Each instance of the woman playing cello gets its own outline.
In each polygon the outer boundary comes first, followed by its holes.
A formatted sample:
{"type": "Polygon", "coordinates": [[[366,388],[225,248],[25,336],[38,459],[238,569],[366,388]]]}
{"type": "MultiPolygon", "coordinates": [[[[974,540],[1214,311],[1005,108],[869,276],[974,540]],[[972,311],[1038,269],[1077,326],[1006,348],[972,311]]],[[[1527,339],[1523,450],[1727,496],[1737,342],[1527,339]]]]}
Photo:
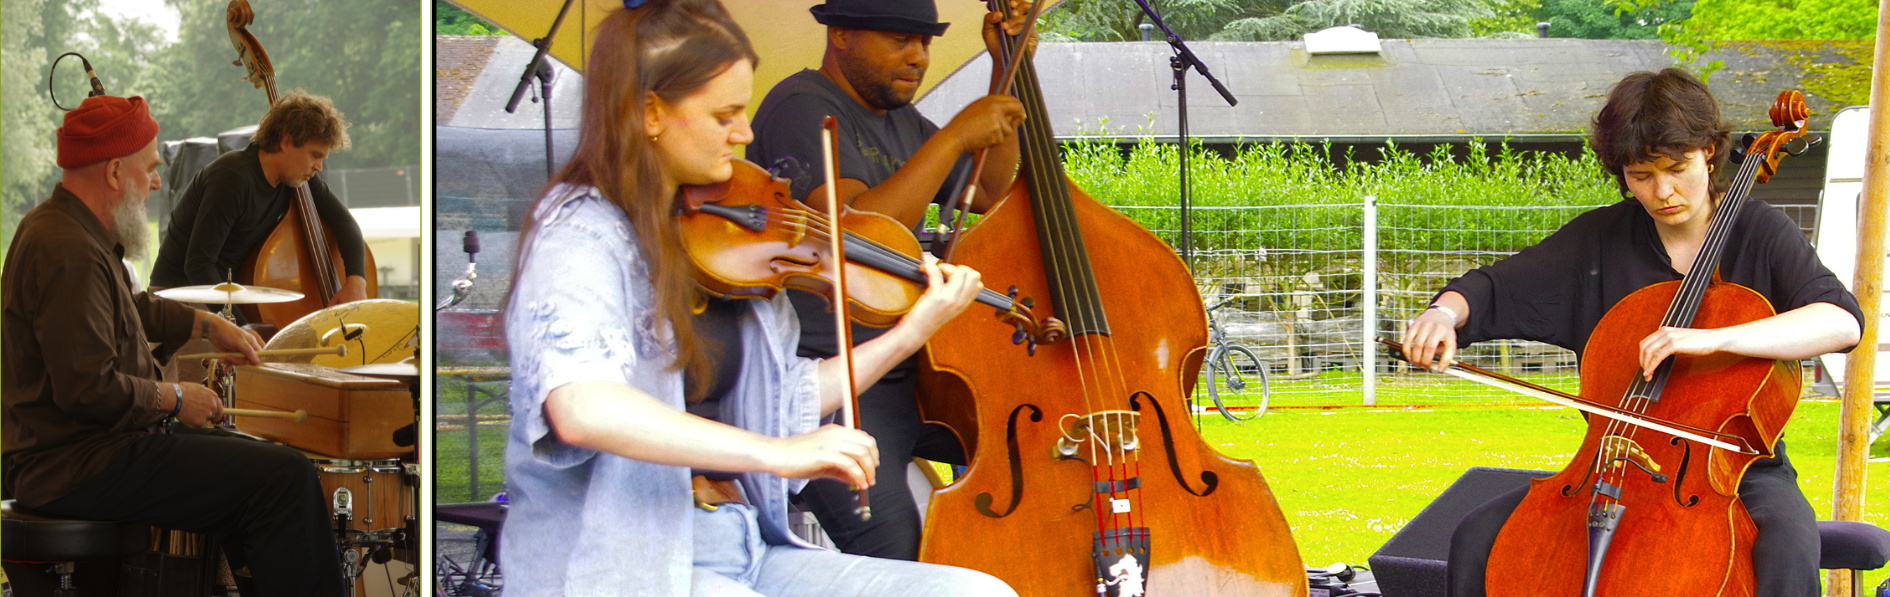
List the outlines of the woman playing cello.
{"type": "MultiPolygon", "coordinates": [[[[514,422],[508,439],[507,468],[511,503],[503,538],[508,595],[1011,595],[1008,586],[982,573],[942,566],[850,556],[813,548],[787,532],[788,495],[812,478],[834,478],[862,487],[871,485],[878,454],[873,438],[854,429],[818,424],[844,400],[844,364],[795,357],[798,324],[784,294],[767,301],[706,298],[695,284],[674,217],[680,188],[729,180],[733,150],[752,139],[746,116],[756,56],[744,34],[715,0],[631,0],[599,24],[587,71],[582,132],[575,155],[535,205],[525,225],[507,322],[514,372],[514,422]]],[[[978,273],[965,268],[927,264],[930,289],[891,332],[856,349],[857,383],[862,388],[918,348],[940,325],[964,308],[980,288],[978,273]]]]}
{"type": "MultiPolygon", "coordinates": [[[[1682,278],[1700,256],[1711,218],[1725,191],[1730,126],[1721,122],[1718,106],[1705,85],[1684,71],[1670,68],[1657,73],[1634,73],[1617,83],[1595,121],[1591,145],[1628,200],[1582,214],[1542,242],[1498,263],[1471,271],[1449,283],[1404,332],[1405,355],[1411,362],[1440,367],[1451,362],[1458,345],[1499,338],[1536,340],[1580,352],[1604,315],[1627,295],[1646,286],[1682,278]]],[[[1778,315],[1715,330],[1662,327],[1639,342],[1639,364],[1649,377],[1668,356],[1726,353],[1787,362],[1850,348],[1860,336],[1861,316],[1854,297],[1818,258],[1791,218],[1761,201],[1746,201],[1728,238],[1718,267],[1721,280],[1755,290],[1774,306],[1778,315]]],[[[1757,596],[1793,597],[1817,595],[1819,542],[1813,510],[1796,485],[1796,474],[1779,440],[1772,457],[1759,460],[1747,470],[1737,491],[1758,530],[1752,551],[1757,596]]],[[[1464,517],[1452,541],[1448,582],[1453,596],[1485,594],[1485,566],[1498,533],[1524,497],[1526,489],[1496,497],[1464,517]]]]}

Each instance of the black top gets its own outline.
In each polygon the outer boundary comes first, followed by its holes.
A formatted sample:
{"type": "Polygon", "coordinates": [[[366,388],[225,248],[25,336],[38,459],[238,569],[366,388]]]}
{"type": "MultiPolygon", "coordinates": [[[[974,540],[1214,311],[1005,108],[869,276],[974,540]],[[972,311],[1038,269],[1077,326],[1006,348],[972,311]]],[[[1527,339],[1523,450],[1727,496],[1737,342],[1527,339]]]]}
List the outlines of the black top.
{"type": "MultiPolygon", "coordinates": [[[[839,177],[859,180],[869,187],[876,187],[895,174],[939,128],[911,105],[879,114],[864,106],[819,72],[811,69],[794,74],[775,86],[759,105],[753,122],[754,140],[745,153],[748,159],[791,180],[791,194],[800,201],[824,182],[820,127],[825,116],[834,115],[839,123],[836,143],[839,177]]],[[[790,298],[800,318],[802,333],[799,355],[822,358],[836,355],[836,337],[826,299],[809,293],[790,290],[790,298]]],[[[930,201],[942,204],[962,190],[971,166],[970,155],[964,155],[930,201]]],[[[856,345],[883,334],[885,329],[854,324],[853,337],[856,345]]],[[[916,361],[909,358],[885,377],[887,381],[901,379],[916,361]]]]}
{"type": "MultiPolygon", "coordinates": [[[[1497,338],[1535,340],[1581,353],[1592,330],[1615,303],[1634,291],[1656,283],[1681,279],[1658,237],[1656,225],[1637,200],[1631,199],[1583,213],[1541,242],[1499,262],[1467,272],[1443,288],[1461,293],[1469,303],[1469,320],[1457,333],[1459,345],[1497,338]]],[[[1764,296],[1779,313],[1820,302],[1838,305],[1862,321],[1862,314],[1852,293],[1818,259],[1812,246],[1790,218],[1763,201],[1747,200],[1727,242],[1718,268],[1721,280],[1750,288],[1764,296]]]]}
{"type": "MultiPolygon", "coordinates": [[[[694,333],[710,343],[713,362],[712,385],[702,401],[686,402],[686,412],[714,421],[721,421],[721,403],[739,380],[744,347],[739,324],[747,306],[743,299],[726,299],[709,297],[705,310],[694,318],[694,333]]],[[[719,480],[735,479],[738,474],[700,469],[693,469],[692,474],[719,480]]],[[[695,384],[685,375],[685,396],[693,396],[696,389],[695,384]]]]}
{"type": "MultiPolygon", "coordinates": [[[[198,173],[184,193],[172,216],[151,274],[151,284],[157,288],[217,284],[226,280],[226,273],[239,266],[255,246],[265,240],[290,208],[295,187],[269,184],[259,161],[259,146],[252,144],[246,149],[223,154],[198,173]]],[[[358,224],[319,174],[308,181],[319,217],[333,234],[344,262],[345,276],[365,276],[364,241],[358,224]]]]}

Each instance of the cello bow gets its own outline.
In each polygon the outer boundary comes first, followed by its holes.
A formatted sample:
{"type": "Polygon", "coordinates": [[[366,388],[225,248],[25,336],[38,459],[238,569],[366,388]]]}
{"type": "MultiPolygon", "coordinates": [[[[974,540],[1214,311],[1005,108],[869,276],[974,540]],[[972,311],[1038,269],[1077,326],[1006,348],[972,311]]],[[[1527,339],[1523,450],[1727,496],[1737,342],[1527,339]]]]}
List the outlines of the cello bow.
{"type": "MultiPolygon", "coordinates": [[[[1584,399],[1579,396],[1457,361],[1451,360],[1442,373],[1484,385],[1510,391],[1618,421],[1687,439],[1718,448],[1742,454],[1753,455],[1758,454],[1743,437],[1674,422],[1660,420],[1612,406],[1584,399]],[[1708,435],[1740,442],[1739,446],[1708,435]]],[[[1392,348],[1392,357],[1402,361],[1403,344],[1379,337],[1378,342],[1392,348]]]]}

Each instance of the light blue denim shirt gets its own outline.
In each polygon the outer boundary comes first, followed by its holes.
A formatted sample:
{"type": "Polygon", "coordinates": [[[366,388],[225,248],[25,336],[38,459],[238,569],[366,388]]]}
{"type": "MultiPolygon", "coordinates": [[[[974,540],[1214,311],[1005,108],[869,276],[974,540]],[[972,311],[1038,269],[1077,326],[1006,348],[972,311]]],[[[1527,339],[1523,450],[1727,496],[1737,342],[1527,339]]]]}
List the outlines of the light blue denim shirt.
{"type": "MultiPolygon", "coordinates": [[[[688,468],[647,463],[565,444],[552,433],[542,408],[549,391],[572,382],[599,381],[627,384],[680,411],[684,405],[682,373],[672,369],[672,333],[652,309],[653,292],[627,215],[589,188],[559,187],[535,208],[536,231],[528,231],[505,326],[512,357],[512,422],[506,453],[509,510],[502,539],[507,595],[658,595],[684,597],[690,593],[693,506],[688,468]]],[[[722,405],[722,422],[765,435],[787,436],[815,430],[820,420],[814,360],[795,357],[799,325],[784,295],[768,301],[752,301],[742,318],[742,376],[722,405]]],[[[757,472],[741,476],[747,499],[758,509],[763,539],[770,544],[814,548],[786,530],[787,497],[806,483],[757,472]]]]}

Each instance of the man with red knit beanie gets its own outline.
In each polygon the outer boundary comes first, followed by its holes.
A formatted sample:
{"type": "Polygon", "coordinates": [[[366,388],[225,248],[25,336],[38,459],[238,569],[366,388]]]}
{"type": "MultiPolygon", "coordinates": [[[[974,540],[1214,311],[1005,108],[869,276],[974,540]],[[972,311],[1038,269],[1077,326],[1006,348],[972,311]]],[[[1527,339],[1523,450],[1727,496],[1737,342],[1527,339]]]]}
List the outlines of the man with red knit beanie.
{"type": "Polygon", "coordinates": [[[255,335],[213,315],[134,289],[122,259],[141,257],[149,246],[144,199],[159,186],[158,125],[141,97],[96,96],[66,114],[57,134],[57,162],[64,174],[48,199],[24,215],[0,271],[0,309],[4,314],[0,344],[0,431],[4,438],[4,478],[0,488],[17,508],[59,518],[141,522],[164,528],[217,535],[246,595],[341,595],[340,564],[318,478],[309,460],[294,449],[258,442],[202,426],[222,413],[219,397],[199,383],[160,383],[157,366],[191,338],[206,338],[219,350],[243,353],[238,362],[254,363],[262,342],[255,335]]]}

